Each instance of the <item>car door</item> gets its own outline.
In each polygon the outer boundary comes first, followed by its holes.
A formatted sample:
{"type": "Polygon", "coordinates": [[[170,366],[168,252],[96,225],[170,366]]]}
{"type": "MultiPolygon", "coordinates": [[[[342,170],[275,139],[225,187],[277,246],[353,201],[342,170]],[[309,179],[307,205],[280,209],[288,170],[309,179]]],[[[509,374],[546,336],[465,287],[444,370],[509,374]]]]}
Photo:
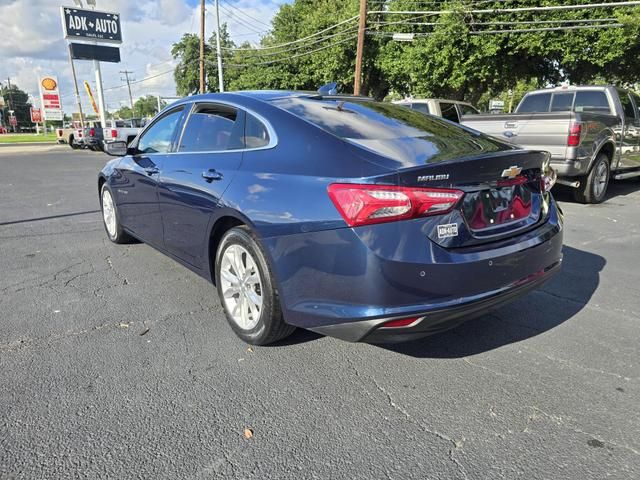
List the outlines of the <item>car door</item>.
{"type": "Polygon", "coordinates": [[[184,106],[180,106],[167,112],[156,120],[142,135],[137,143],[132,146],[133,154],[123,158],[117,168],[119,174],[115,193],[121,223],[137,237],[144,241],[158,246],[162,246],[162,222],[158,200],[157,187],[160,168],[168,157],[173,147],[181,117],[184,113],[184,106]]]}
{"type": "Polygon", "coordinates": [[[623,124],[621,130],[615,133],[620,137],[620,157],[617,169],[621,170],[631,168],[639,165],[638,160],[639,133],[637,111],[628,93],[623,90],[617,90],[622,107],[623,124]]]}
{"type": "Polygon", "coordinates": [[[242,110],[229,105],[207,102],[195,103],[186,121],[176,152],[168,156],[160,174],[158,191],[164,230],[164,246],[167,251],[196,267],[202,267],[206,250],[208,227],[213,214],[223,194],[240,166],[245,145],[244,140],[245,115],[242,110]]]}

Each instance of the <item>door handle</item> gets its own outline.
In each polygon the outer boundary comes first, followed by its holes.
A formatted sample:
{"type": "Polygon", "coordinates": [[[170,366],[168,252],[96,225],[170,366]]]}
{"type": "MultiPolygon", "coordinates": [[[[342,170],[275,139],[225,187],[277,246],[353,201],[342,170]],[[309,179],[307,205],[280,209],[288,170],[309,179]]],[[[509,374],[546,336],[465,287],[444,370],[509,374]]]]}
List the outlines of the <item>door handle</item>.
{"type": "Polygon", "coordinates": [[[155,167],[150,167],[144,169],[147,174],[147,175],[151,176],[159,173],[159,169],[155,167]]]}
{"type": "Polygon", "coordinates": [[[210,183],[210,182],[220,180],[223,178],[223,175],[219,172],[213,169],[210,169],[207,171],[202,172],[202,176],[206,181],[210,183]]]}

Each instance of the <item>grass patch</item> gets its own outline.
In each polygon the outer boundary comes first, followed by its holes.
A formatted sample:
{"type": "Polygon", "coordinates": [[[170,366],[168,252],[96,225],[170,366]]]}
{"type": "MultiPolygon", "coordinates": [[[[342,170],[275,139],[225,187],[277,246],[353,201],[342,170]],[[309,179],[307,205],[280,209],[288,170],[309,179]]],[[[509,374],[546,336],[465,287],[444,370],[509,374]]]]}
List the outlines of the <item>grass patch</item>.
{"type": "Polygon", "coordinates": [[[0,134],[0,144],[13,143],[20,143],[43,142],[56,142],[56,133],[47,133],[46,135],[28,134],[0,134]]]}

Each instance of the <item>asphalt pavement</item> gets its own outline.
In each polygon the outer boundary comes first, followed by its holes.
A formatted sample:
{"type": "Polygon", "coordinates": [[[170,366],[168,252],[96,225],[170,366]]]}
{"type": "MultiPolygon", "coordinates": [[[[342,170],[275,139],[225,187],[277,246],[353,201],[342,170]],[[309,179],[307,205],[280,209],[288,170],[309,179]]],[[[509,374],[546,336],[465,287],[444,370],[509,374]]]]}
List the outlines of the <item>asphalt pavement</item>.
{"type": "Polygon", "coordinates": [[[565,259],[562,272],[552,282],[516,302],[441,335],[390,347],[348,343],[302,331],[277,346],[248,348],[228,328],[213,286],[144,244],[120,246],[108,242],[99,215],[96,174],[109,157],[99,153],[43,146],[0,148],[0,478],[216,479],[221,478],[272,479],[640,479],[640,181],[616,182],[606,203],[592,207],[573,203],[565,191],[558,193],[565,216],[565,259]]]}

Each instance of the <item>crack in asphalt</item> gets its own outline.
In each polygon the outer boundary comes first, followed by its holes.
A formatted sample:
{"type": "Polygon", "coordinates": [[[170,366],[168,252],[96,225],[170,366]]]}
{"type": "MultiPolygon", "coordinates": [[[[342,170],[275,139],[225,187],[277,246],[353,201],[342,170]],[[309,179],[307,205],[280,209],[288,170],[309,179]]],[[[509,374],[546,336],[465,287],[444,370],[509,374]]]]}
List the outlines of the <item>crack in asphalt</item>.
{"type": "Polygon", "coordinates": [[[13,239],[31,238],[52,236],[69,235],[73,234],[90,233],[102,230],[101,226],[96,228],[90,229],[73,230],[73,231],[68,230],[57,232],[44,233],[34,234],[24,234],[16,235],[0,236],[0,239],[6,240],[13,239]]]}
{"type": "MultiPolygon", "coordinates": [[[[630,445],[622,444],[606,439],[596,434],[580,429],[568,424],[562,416],[551,414],[535,406],[529,406],[529,408],[540,414],[544,417],[554,422],[555,424],[572,432],[592,437],[592,438],[615,447],[624,449],[637,456],[640,456],[640,451],[630,445]]],[[[528,417],[527,423],[538,418],[534,415],[528,417]]]]}
{"type": "Polygon", "coordinates": [[[105,257],[105,260],[110,270],[112,270],[116,276],[117,277],[121,280],[122,280],[122,285],[127,285],[130,283],[126,276],[119,272],[119,270],[115,268],[112,262],[111,257],[110,255],[105,257]]]}
{"type": "Polygon", "coordinates": [[[486,366],[471,362],[468,357],[464,357],[462,360],[467,364],[473,367],[481,369],[489,372],[498,376],[509,378],[514,378],[514,376],[513,375],[498,371],[486,366]]]}
{"type": "Polygon", "coordinates": [[[435,437],[452,445],[448,452],[448,458],[456,467],[464,479],[469,478],[463,464],[454,456],[454,452],[462,448],[465,439],[458,441],[447,435],[438,431],[430,428],[422,422],[414,417],[402,406],[395,402],[393,397],[377,380],[374,376],[366,377],[360,374],[359,370],[351,360],[346,357],[349,365],[355,373],[356,377],[370,380],[378,391],[386,397],[387,403],[391,408],[406,418],[406,420],[420,428],[423,431],[435,437]]]}
{"type": "Polygon", "coordinates": [[[6,352],[22,350],[31,347],[35,347],[53,342],[84,335],[95,333],[95,332],[110,328],[114,329],[118,328],[122,329],[125,328],[129,329],[133,325],[141,325],[146,329],[153,325],[157,325],[168,320],[180,318],[184,316],[189,316],[202,312],[199,310],[188,310],[190,311],[172,313],[152,321],[145,321],[109,322],[88,328],[77,330],[71,330],[61,333],[55,333],[43,337],[18,339],[4,344],[0,344],[0,351],[6,352]]]}
{"type": "Polygon", "coordinates": [[[569,366],[570,367],[592,373],[596,373],[604,375],[611,376],[615,378],[627,381],[635,380],[639,380],[640,377],[629,377],[621,375],[617,373],[589,367],[584,366],[562,358],[556,357],[540,351],[525,345],[523,345],[522,348],[524,350],[544,357],[551,361],[569,366]]]}

